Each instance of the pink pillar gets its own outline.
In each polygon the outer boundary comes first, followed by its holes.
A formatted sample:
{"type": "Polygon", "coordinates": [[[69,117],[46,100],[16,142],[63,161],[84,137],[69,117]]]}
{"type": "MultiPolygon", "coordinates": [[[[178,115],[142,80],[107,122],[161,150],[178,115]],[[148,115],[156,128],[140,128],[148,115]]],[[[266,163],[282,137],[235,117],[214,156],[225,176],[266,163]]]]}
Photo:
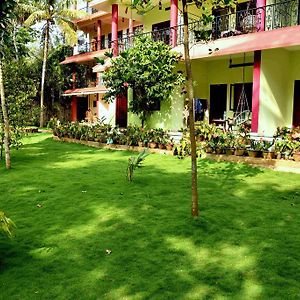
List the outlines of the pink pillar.
{"type": "Polygon", "coordinates": [[[133,19],[129,19],[129,34],[130,36],[133,35],[133,19]]]}
{"type": "Polygon", "coordinates": [[[177,41],[177,35],[178,17],[178,0],[171,0],[170,18],[171,36],[171,40],[170,42],[172,47],[176,47],[177,41]]]}
{"type": "Polygon", "coordinates": [[[97,111],[97,118],[100,119],[100,101],[101,97],[100,99],[100,94],[97,94],[97,109],[96,107],[97,111]]]}
{"type": "Polygon", "coordinates": [[[266,0],[256,0],[256,13],[257,23],[256,28],[257,26],[257,31],[264,31],[265,29],[265,16],[266,18],[265,12],[266,0]]]}
{"type": "Polygon", "coordinates": [[[253,84],[252,105],[252,115],[251,132],[256,133],[258,132],[259,119],[260,89],[260,84],[261,64],[261,51],[259,50],[254,52],[254,59],[253,80],[253,84]]]}
{"type": "Polygon", "coordinates": [[[112,23],[111,27],[112,35],[112,43],[113,55],[116,56],[118,55],[118,5],[116,4],[112,4],[112,23]]]}
{"type": "MultiPolygon", "coordinates": [[[[77,98],[74,94],[74,96],[72,96],[71,105],[71,121],[76,122],[77,120],[77,98]]],[[[72,79],[72,89],[75,89],[76,87],[76,77],[75,66],[73,66],[72,79]]]]}
{"type": "Polygon", "coordinates": [[[72,96],[71,107],[71,120],[72,122],[76,122],[77,120],[77,98],[76,96],[72,96]]]}
{"type": "Polygon", "coordinates": [[[99,19],[97,22],[97,50],[101,50],[101,22],[99,19]]]}

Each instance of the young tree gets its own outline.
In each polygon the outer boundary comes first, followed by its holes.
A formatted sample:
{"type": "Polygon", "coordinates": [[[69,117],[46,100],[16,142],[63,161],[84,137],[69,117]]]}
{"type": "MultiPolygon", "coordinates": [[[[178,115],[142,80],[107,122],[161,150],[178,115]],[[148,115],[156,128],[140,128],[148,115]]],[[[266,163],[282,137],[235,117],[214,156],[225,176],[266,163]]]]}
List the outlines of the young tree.
{"type": "MultiPolygon", "coordinates": [[[[197,169],[197,165],[196,144],[195,137],[194,114],[194,107],[193,103],[194,99],[193,82],[192,68],[189,51],[190,44],[189,39],[189,21],[188,12],[187,0],[182,0],[182,7],[184,23],[184,55],[186,74],[186,87],[188,100],[189,112],[189,126],[191,146],[191,164],[192,186],[192,216],[197,217],[199,214],[198,204],[197,169]]],[[[199,11],[199,19],[206,27],[212,20],[212,9],[217,7],[221,7],[228,6],[234,3],[236,0],[192,0],[188,2],[190,4],[194,4],[198,7],[199,11]]],[[[145,10],[149,7],[154,7],[151,4],[150,6],[151,0],[133,0],[132,7],[138,9],[145,10]]]]}
{"type": "Polygon", "coordinates": [[[24,24],[27,26],[31,26],[39,23],[43,23],[43,39],[44,43],[43,48],[43,61],[41,82],[40,109],[40,127],[44,127],[44,96],[45,80],[47,60],[49,48],[50,36],[51,31],[53,26],[57,27],[65,36],[66,44],[71,45],[75,45],[77,42],[77,38],[76,29],[72,21],[72,20],[82,17],[84,13],[68,8],[74,1],[60,0],[43,0],[41,1],[33,1],[32,5],[23,5],[22,7],[29,15],[24,24]]]}
{"type": "Polygon", "coordinates": [[[5,148],[6,168],[9,169],[11,168],[10,151],[10,131],[9,133],[10,126],[7,111],[3,79],[2,63],[4,56],[6,46],[9,41],[10,37],[10,29],[11,21],[14,17],[13,13],[16,5],[17,4],[15,0],[8,0],[0,3],[0,95],[1,101],[2,117],[4,125],[4,144],[5,148]]]}
{"type": "Polygon", "coordinates": [[[182,76],[174,71],[181,56],[178,53],[171,51],[171,47],[161,42],[154,42],[147,36],[135,38],[133,47],[121,53],[119,57],[112,59],[112,65],[103,77],[104,83],[109,90],[105,96],[106,100],[113,101],[118,95],[126,95],[128,86],[133,89],[133,98],[129,104],[131,111],[139,116],[143,126],[148,116],[153,112],[153,108],[159,106],[161,102],[169,98],[175,86],[182,82],[182,76]]]}

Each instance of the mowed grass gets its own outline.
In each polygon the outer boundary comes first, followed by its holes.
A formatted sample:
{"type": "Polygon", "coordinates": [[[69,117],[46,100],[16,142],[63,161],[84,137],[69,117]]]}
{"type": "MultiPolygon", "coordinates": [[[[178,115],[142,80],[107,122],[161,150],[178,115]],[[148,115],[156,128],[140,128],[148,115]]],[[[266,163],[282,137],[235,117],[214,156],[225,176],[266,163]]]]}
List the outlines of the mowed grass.
{"type": "Polygon", "coordinates": [[[143,167],[135,172],[134,183],[124,180],[128,157],[133,153],[94,149],[79,145],[56,142],[46,133],[27,138],[24,147],[17,151],[13,151],[13,170],[6,171],[2,162],[0,170],[0,207],[17,223],[16,236],[11,242],[0,236],[0,299],[210,299],[300,299],[300,176],[296,174],[281,173],[253,168],[243,165],[213,162],[205,160],[199,160],[199,195],[201,215],[196,221],[190,217],[190,161],[162,155],[151,155],[147,157],[143,167]],[[106,249],[112,250],[111,254],[106,254],[106,249]]]}

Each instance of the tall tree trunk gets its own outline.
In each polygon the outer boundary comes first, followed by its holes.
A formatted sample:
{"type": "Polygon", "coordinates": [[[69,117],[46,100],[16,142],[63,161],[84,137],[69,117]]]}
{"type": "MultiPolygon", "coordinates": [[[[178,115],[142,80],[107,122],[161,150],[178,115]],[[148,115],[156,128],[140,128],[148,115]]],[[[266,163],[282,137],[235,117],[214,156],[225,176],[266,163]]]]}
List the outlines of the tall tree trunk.
{"type": "Polygon", "coordinates": [[[10,144],[9,146],[10,141],[9,122],[7,109],[5,99],[4,86],[2,70],[2,62],[0,59],[0,91],[1,105],[3,117],[4,127],[4,142],[5,154],[6,168],[9,169],[11,168],[10,149],[10,144]]]}
{"type": "Polygon", "coordinates": [[[45,32],[44,43],[43,62],[42,70],[41,89],[40,108],[40,127],[43,127],[44,125],[44,92],[45,82],[46,68],[48,52],[49,40],[49,31],[50,23],[48,20],[46,23],[45,32]]]}
{"type": "Polygon", "coordinates": [[[194,112],[194,102],[193,104],[194,99],[193,84],[191,63],[189,51],[189,39],[188,18],[187,5],[186,0],[182,0],[183,11],[184,25],[184,53],[186,73],[186,86],[188,99],[189,113],[189,125],[191,148],[191,165],[192,187],[192,208],[191,210],[192,216],[196,217],[199,215],[198,206],[198,199],[197,176],[197,163],[196,146],[195,135],[194,112]]]}

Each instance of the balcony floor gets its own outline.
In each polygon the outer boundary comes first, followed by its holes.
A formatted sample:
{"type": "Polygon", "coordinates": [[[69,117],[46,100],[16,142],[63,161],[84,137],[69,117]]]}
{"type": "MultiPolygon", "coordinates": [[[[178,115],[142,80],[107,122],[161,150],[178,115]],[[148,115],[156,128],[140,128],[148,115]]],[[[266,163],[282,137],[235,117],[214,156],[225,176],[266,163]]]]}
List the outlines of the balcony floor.
{"type": "MultiPolygon", "coordinates": [[[[206,43],[197,43],[191,48],[190,53],[192,59],[218,57],[235,54],[251,52],[258,50],[263,50],[279,48],[284,48],[292,50],[300,48],[300,25],[288,27],[266,31],[224,38],[206,43]],[[209,49],[213,52],[210,54],[211,51],[209,49]]],[[[173,50],[183,53],[183,46],[178,46],[173,50]]]]}

